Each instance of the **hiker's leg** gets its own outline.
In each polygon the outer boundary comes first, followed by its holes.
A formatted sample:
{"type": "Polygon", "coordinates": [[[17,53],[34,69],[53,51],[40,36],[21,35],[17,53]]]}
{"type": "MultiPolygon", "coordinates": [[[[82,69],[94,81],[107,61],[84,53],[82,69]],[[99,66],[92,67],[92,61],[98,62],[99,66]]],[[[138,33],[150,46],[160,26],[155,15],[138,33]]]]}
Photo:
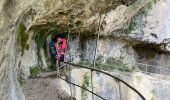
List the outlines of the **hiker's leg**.
{"type": "Polygon", "coordinates": [[[56,61],[55,57],[51,57],[51,67],[52,65],[51,69],[53,70],[56,70],[56,61]]]}
{"type": "Polygon", "coordinates": [[[59,78],[60,75],[59,66],[59,62],[60,61],[56,60],[56,65],[57,75],[59,78]]]}
{"type": "Polygon", "coordinates": [[[64,63],[64,54],[61,54],[60,61],[60,65],[63,65],[64,63]]]}
{"type": "Polygon", "coordinates": [[[56,68],[59,67],[60,67],[60,54],[57,54],[56,57],[56,68]]]}
{"type": "Polygon", "coordinates": [[[56,66],[55,66],[57,70],[58,66],[58,60],[56,60],[56,66]]]}

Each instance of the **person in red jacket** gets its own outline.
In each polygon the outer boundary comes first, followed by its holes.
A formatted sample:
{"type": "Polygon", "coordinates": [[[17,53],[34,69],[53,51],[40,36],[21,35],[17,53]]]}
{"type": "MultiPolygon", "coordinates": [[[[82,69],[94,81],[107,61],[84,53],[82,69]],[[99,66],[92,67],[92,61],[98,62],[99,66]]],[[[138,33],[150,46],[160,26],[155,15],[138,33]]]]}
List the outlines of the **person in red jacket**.
{"type": "Polygon", "coordinates": [[[58,37],[57,40],[56,44],[55,42],[56,51],[57,53],[56,58],[59,62],[59,66],[62,66],[64,63],[64,58],[66,46],[66,39],[64,38],[58,37]]]}

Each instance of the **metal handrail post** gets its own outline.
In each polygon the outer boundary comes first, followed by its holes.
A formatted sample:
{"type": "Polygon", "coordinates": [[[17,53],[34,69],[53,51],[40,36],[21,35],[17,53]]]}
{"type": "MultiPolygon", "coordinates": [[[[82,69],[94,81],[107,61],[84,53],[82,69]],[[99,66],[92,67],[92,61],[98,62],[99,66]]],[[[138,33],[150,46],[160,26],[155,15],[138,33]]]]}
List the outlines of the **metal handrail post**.
{"type": "MultiPolygon", "coordinates": [[[[92,92],[94,92],[93,87],[93,71],[91,70],[90,69],[91,73],[91,86],[92,92]]],[[[94,100],[94,95],[92,93],[92,100],[94,100]]]]}
{"type": "MultiPolygon", "coordinates": [[[[96,61],[96,57],[98,44],[99,38],[100,27],[101,21],[101,11],[100,14],[99,25],[98,29],[96,42],[95,53],[94,57],[93,68],[95,68],[96,64],[95,65],[96,61]]],[[[93,85],[93,70],[91,70],[91,82],[92,88],[92,92],[94,91],[93,88],[94,88],[93,85]]],[[[94,95],[92,94],[92,100],[94,100],[94,95]]]]}
{"type": "MultiPolygon", "coordinates": [[[[68,45],[69,45],[69,39],[70,39],[70,28],[68,32],[68,38],[67,38],[67,48],[68,48],[68,45]]],[[[70,76],[70,80],[69,80],[71,82],[72,80],[71,80],[71,68],[70,68],[70,65],[68,67],[69,67],[69,76],[70,76]]],[[[70,84],[70,95],[71,95],[71,100],[72,100],[72,85],[70,84]]],[[[69,58],[71,63],[71,56],[70,53],[69,53],[69,58]]],[[[70,52],[70,48],[69,48],[69,52],[70,52]]],[[[67,49],[68,50],[68,49],[67,49]]]]}
{"type": "Polygon", "coordinates": [[[148,71],[147,65],[146,68],[146,75],[148,71]]]}
{"type": "MultiPolygon", "coordinates": [[[[60,72],[59,71],[59,66],[57,66],[57,79],[58,81],[60,76],[59,75],[60,72]]],[[[59,92],[57,96],[58,98],[58,100],[59,100],[59,92]]],[[[56,66],[58,63],[58,61],[56,61],[56,66]]]]}

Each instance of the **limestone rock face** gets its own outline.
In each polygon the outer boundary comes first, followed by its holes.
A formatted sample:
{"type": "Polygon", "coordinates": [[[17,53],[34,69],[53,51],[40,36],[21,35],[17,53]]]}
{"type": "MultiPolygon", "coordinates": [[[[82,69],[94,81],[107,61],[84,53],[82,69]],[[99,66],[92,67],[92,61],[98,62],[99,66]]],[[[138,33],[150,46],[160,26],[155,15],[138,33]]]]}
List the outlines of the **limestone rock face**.
{"type": "Polygon", "coordinates": [[[161,0],[160,0],[156,2],[158,3],[153,3],[152,5],[152,9],[147,11],[147,13],[145,14],[139,14],[134,18],[135,28],[133,31],[128,34],[128,36],[132,38],[137,39],[144,41],[151,42],[149,43],[161,44],[161,49],[165,51],[169,51],[169,40],[170,36],[169,32],[170,26],[170,11],[169,9],[170,5],[170,1],[166,0],[167,1],[161,0]]]}
{"type": "MultiPolygon", "coordinates": [[[[78,32],[73,28],[82,27],[80,30],[83,33],[90,32],[94,33],[98,30],[98,26],[100,26],[100,35],[109,35],[113,34],[115,36],[121,37],[125,37],[131,41],[132,36],[133,37],[134,39],[139,38],[135,35],[134,36],[126,35],[127,34],[120,35],[118,34],[121,29],[128,28],[125,24],[141,10],[149,1],[147,0],[28,0],[30,1],[24,0],[0,0],[0,74],[0,100],[24,100],[24,97],[20,89],[17,79],[16,71],[18,68],[18,55],[20,56],[18,53],[17,40],[17,36],[19,25],[22,22],[25,26],[27,31],[31,29],[34,26],[39,25],[46,28],[54,28],[50,26],[55,26],[62,30],[62,29],[66,30],[71,29],[72,32],[78,32]]],[[[169,51],[169,41],[164,41],[169,39],[169,30],[168,32],[169,24],[169,1],[160,0],[154,7],[153,11],[152,11],[150,16],[146,17],[145,20],[149,22],[149,23],[145,29],[138,31],[140,36],[139,41],[144,41],[148,39],[149,43],[151,42],[162,43],[163,39],[165,45],[161,46],[164,50],[169,51]],[[158,40],[148,38],[144,38],[147,34],[151,34],[153,36],[150,38],[158,37],[158,40]],[[152,23],[151,18],[157,16],[155,11],[159,11],[158,18],[156,17],[152,23]],[[152,32],[151,29],[153,27],[158,30],[156,32],[152,32]],[[159,29],[157,26],[154,25],[159,25],[159,29]],[[141,36],[141,32],[143,32],[141,36]]],[[[34,60],[29,60],[33,57],[28,58],[27,54],[31,55],[29,51],[25,53],[23,61],[21,65],[26,65],[25,61],[33,64],[37,62],[34,60]]],[[[104,53],[107,51],[102,48],[102,51],[99,46],[98,50],[104,53]]],[[[113,56],[120,56],[120,52],[118,50],[118,54],[113,56]]],[[[24,71],[28,71],[28,69],[24,71]]],[[[140,22],[143,23],[143,21],[140,22]]]]}
{"type": "MultiPolygon", "coordinates": [[[[103,13],[108,10],[108,13],[111,9],[115,9],[118,6],[122,4],[122,0],[118,1],[112,2],[110,6],[110,0],[103,1],[97,0],[92,0],[88,1],[84,0],[57,0],[59,1],[53,0],[40,0],[42,1],[32,0],[27,1],[23,0],[0,0],[0,54],[0,73],[1,71],[0,80],[1,85],[0,88],[0,96],[2,100],[7,100],[12,99],[16,100],[19,99],[16,93],[20,94],[22,94],[16,91],[19,91],[17,84],[16,75],[17,59],[16,60],[17,52],[17,29],[19,25],[19,23],[23,22],[27,29],[27,30],[33,25],[40,24],[44,24],[55,22],[57,26],[58,25],[66,27],[71,26],[74,28],[76,23],[77,23],[78,27],[80,22],[80,27],[86,25],[88,26],[93,23],[97,23],[96,19],[98,19],[99,15],[99,11],[103,10],[103,13]]],[[[139,2],[139,6],[141,3],[140,9],[144,3],[145,5],[145,0],[141,1],[143,2],[139,2]]],[[[125,4],[127,4],[126,1],[125,4]]],[[[135,13],[138,11],[134,12],[135,13]]]]}
{"type": "MultiPolygon", "coordinates": [[[[170,96],[168,94],[169,89],[168,89],[170,86],[169,77],[153,75],[150,76],[140,73],[137,72],[132,74],[128,73],[121,73],[113,72],[112,74],[119,78],[124,80],[135,88],[145,96],[146,100],[169,100],[170,96]]],[[[99,95],[103,97],[108,100],[142,100],[137,94],[125,85],[122,83],[110,77],[100,73],[94,72],[93,73],[93,84],[94,92],[99,95]]],[[[88,83],[89,84],[87,88],[87,89],[91,90],[91,80],[92,79],[88,78],[87,79],[84,77],[91,77],[90,72],[89,70],[83,69],[75,69],[71,71],[71,79],[72,83],[79,84],[77,85],[83,86],[83,85],[88,83]],[[89,81],[89,83],[84,81],[81,79],[85,79],[87,81],[89,81]]],[[[72,96],[76,97],[79,100],[83,100],[81,99],[85,98],[85,100],[92,100],[92,96],[90,92],[84,91],[78,87],[72,86],[71,88],[72,92],[72,96]]],[[[64,89],[69,95],[70,93],[70,85],[65,82],[66,81],[61,80],[60,82],[62,89],[64,89]]],[[[95,100],[98,100],[99,98],[95,96],[94,95],[95,100]]]]}

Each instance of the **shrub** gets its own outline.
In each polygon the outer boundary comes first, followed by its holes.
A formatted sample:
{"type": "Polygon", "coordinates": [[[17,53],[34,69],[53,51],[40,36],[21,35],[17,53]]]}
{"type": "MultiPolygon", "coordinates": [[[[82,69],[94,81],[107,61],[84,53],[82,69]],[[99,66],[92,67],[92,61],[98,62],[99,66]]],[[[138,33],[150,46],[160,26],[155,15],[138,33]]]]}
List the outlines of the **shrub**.
{"type": "MultiPolygon", "coordinates": [[[[110,58],[106,60],[106,64],[104,64],[96,62],[95,64],[95,68],[102,70],[110,71],[115,69],[126,72],[131,72],[135,70],[135,67],[131,65],[124,64],[122,61],[114,59],[115,58],[110,58]]],[[[86,66],[91,67],[93,68],[94,67],[94,63],[89,61],[81,61],[77,64],[86,66]]]]}
{"type": "Polygon", "coordinates": [[[39,74],[41,71],[40,67],[30,67],[29,70],[30,68],[30,73],[32,77],[38,76],[36,75],[39,74]]]}
{"type": "Polygon", "coordinates": [[[24,77],[24,73],[20,72],[17,78],[18,82],[19,80],[20,85],[24,84],[26,82],[24,77]]]}
{"type": "Polygon", "coordinates": [[[150,10],[152,10],[154,3],[155,5],[157,1],[155,0],[149,0],[149,3],[146,5],[145,10],[145,14],[148,15],[150,10]]]}
{"type": "Polygon", "coordinates": [[[111,67],[112,70],[115,69],[122,71],[129,72],[133,72],[131,71],[135,70],[134,66],[129,65],[125,64],[120,60],[117,60],[113,58],[108,58],[110,59],[107,59],[106,63],[112,66],[111,67]]]}
{"type": "Polygon", "coordinates": [[[133,21],[132,20],[129,24],[128,28],[127,29],[127,33],[131,33],[134,29],[135,30],[136,23],[133,21]]]}
{"type": "MultiPolygon", "coordinates": [[[[86,73],[84,76],[82,87],[86,89],[90,86],[90,76],[86,73]]],[[[86,91],[87,90],[82,89],[82,96],[87,96],[86,91]]]]}

